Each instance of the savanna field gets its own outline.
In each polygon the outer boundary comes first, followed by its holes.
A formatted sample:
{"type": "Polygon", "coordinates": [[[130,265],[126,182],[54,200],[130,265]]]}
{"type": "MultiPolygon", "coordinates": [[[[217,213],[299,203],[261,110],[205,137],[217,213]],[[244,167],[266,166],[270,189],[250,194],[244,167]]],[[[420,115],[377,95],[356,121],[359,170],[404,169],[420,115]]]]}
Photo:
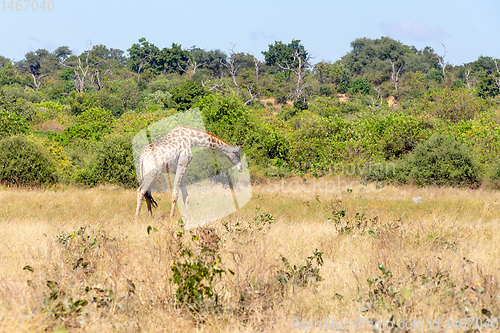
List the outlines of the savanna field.
{"type": "MultiPolygon", "coordinates": [[[[253,196],[249,203],[235,213],[209,225],[182,233],[175,217],[173,223],[168,216],[170,201],[168,193],[157,195],[159,206],[151,220],[144,210],[139,219],[135,219],[135,191],[108,186],[89,189],[70,187],[43,190],[2,188],[0,192],[1,221],[0,330],[6,332],[70,331],[75,332],[155,332],[163,331],[240,332],[250,331],[289,332],[312,328],[315,321],[321,322],[321,329],[335,328],[335,321],[361,320],[402,322],[413,331],[444,331],[445,325],[449,325],[448,331],[473,331],[478,322],[494,324],[500,309],[499,277],[500,273],[500,229],[498,221],[500,194],[495,190],[381,185],[331,177],[327,178],[296,178],[280,181],[266,181],[253,185],[253,196]],[[460,329],[460,318],[474,318],[472,329],[460,329]],[[199,278],[201,285],[183,283],[191,278],[199,278]],[[441,327],[432,329],[429,321],[439,320],[441,327]]],[[[364,324],[357,331],[375,331],[364,324]]],[[[481,331],[497,331],[483,327],[481,331]]]]}
{"type": "MultiPolygon", "coordinates": [[[[500,60],[484,55],[472,62],[454,66],[446,61],[447,49],[417,48],[387,37],[355,39],[342,59],[313,62],[306,45],[299,40],[273,42],[259,57],[243,52],[184,48],[179,44],[158,47],[143,37],[125,52],[102,45],[91,45],[79,55],[67,46],[28,52],[19,62],[0,55],[0,332],[285,332],[320,331],[397,332],[500,332],[500,220],[500,60]],[[233,146],[242,146],[252,185],[252,199],[233,213],[196,229],[183,228],[181,215],[170,218],[171,193],[152,193],[159,205],[149,219],[144,202],[140,217],[135,218],[138,158],[143,147],[168,133],[176,124],[204,129],[233,146]]],[[[185,177],[201,191],[190,191],[195,222],[217,216],[226,202],[199,201],[225,186],[220,180],[232,171],[208,147],[204,153],[194,156],[185,177]]]]}

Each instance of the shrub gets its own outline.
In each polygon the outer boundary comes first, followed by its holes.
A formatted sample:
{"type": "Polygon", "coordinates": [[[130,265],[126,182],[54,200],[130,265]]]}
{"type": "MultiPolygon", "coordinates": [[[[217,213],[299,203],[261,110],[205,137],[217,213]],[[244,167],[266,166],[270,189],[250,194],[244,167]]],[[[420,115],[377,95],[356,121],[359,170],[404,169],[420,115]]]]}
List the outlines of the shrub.
{"type": "Polygon", "coordinates": [[[500,189],[500,162],[497,162],[491,166],[489,171],[488,174],[487,181],[491,187],[492,186],[495,189],[500,189]]]}
{"type": "Polygon", "coordinates": [[[481,168],[474,153],[471,148],[449,137],[441,135],[433,135],[430,139],[416,146],[412,154],[408,155],[404,158],[396,176],[400,180],[405,181],[414,181],[418,186],[427,185],[443,185],[452,186],[456,185],[461,186],[477,187],[480,183],[480,174],[481,168]]]}
{"type": "Polygon", "coordinates": [[[130,137],[114,136],[102,141],[98,146],[93,157],[87,166],[76,175],[76,181],[79,183],[92,186],[99,184],[112,184],[121,185],[127,188],[135,188],[138,184],[136,176],[132,151],[132,143],[130,137]]]}
{"type": "Polygon", "coordinates": [[[77,139],[94,140],[98,141],[102,140],[105,135],[110,133],[114,126],[116,121],[110,112],[101,108],[90,108],[79,114],[76,120],[76,124],[67,128],[61,133],[57,135],[57,139],[64,145],[67,145],[77,139]]]}
{"type": "Polygon", "coordinates": [[[23,137],[11,137],[0,140],[0,182],[12,185],[23,186],[39,186],[45,184],[54,183],[56,180],[56,168],[49,153],[41,146],[35,143],[29,141],[23,137]]]}
{"type": "Polygon", "coordinates": [[[331,117],[340,114],[339,106],[340,104],[337,98],[324,97],[320,96],[317,96],[312,99],[308,109],[313,113],[317,114],[324,117],[331,117]]]}
{"type": "Polygon", "coordinates": [[[372,87],[370,83],[363,77],[358,77],[351,83],[350,88],[351,92],[355,94],[358,93],[366,95],[370,93],[372,87]]]}
{"type": "Polygon", "coordinates": [[[437,82],[437,83],[441,83],[444,79],[444,77],[442,71],[436,69],[432,69],[426,76],[427,80],[433,80],[437,82]]]}
{"type": "Polygon", "coordinates": [[[470,93],[467,89],[463,88],[454,90],[450,89],[438,90],[430,90],[427,94],[430,101],[427,105],[428,112],[436,116],[456,123],[460,121],[472,119],[478,114],[486,108],[486,104],[484,101],[470,93]]]}
{"type": "Polygon", "coordinates": [[[71,108],[71,114],[78,115],[86,110],[99,106],[99,102],[97,98],[96,94],[90,93],[79,93],[72,91],[67,98],[67,101],[71,108]]]}
{"type": "Polygon", "coordinates": [[[478,113],[473,119],[466,121],[462,121],[447,129],[460,140],[473,147],[479,156],[480,162],[485,163],[492,163],[500,158],[500,117],[497,115],[495,110],[478,113]]]}
{"type": "Polygon", "coordinates": [[[164,101],[167,108],[174,108],[178,110],[187,110],[193,107],[203,96],[207,95],[205,88],[200,84],[193,80],[189,80],[170,90],[170,96],[164,101]]]}
{"type": "Polygon", "coordinates": [[[26,123],[25,119],[12,112],[6,111],[0,109],[0,138],[9,136],[17,134],[25,134],[28,130],[28,126],[26,123]]]}
{"type": "Polygon", "coordinates": [[[430,136],[430,125],[424,121],[413,116],[402,114],[390,114],[382,116],[368,117],[362,121],[367,132],[365,138],[373,137],[379,147],[380,151],[386,159],[398,158],[412,151],[419,142],[426,139],[430,136]]]}

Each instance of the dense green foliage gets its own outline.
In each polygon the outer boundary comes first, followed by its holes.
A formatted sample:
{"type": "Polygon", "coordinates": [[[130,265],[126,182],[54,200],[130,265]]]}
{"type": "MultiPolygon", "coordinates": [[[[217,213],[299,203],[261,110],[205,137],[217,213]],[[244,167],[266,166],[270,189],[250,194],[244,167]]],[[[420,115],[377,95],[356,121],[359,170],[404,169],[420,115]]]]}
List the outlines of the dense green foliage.
{"type": "Polygon", "coordinates": [[[29,141],[25,138],[21,137],[10,137],[0,140],[0,181],[9,185],[28,186],[38,186],[53,183],[57,180],[56,169],[55,165],[48,151],[39,145],[29,141]]]}
{"type": "Polygon", "coordinates": [[[396,176],[401,180],[406,181],[412,180],[418,185],[448,185],[469,186],[474,187],[479,185],[481,181],[481,168],[473,151],[468,147],[448,137],[440,135],[434,135],[428,140],[418,145],[413,152],[405,157],[399,167],[399,172],[396,176]]]}
{"type": "MultiPolygon", "coordinates": [[[[427,184],[476,186],[483,178],[494,185],[498,176],[496,170],[500,156],[500,73],[494,58],[483,56],[471,63],[455,66],[446,63],[440,54],[429,47],[420,50],[386,37],[375,39],[360,38],[351,43],[352,50],[340,59],[312,64],[306,47],[299,39],[289,42],[277,41],[262,52],[263,61],[233,49],[227,54],[219,50],[185,49],[174,43],[169,47],[160,48],[142,38],[125,52],[97,44],[79,55],[63,45],[52,52],[42,49],[27,53],[23,60],[15,62],[0,56],[0,139],[19,135],[27,137],[44,151],[60,181],[92,185],[109,183],[136,187],[130,140],[134,135],[157,121],[192,108],[199,107],[205,128],[230,143],[243,145],[253,177],[281,177],[285,175],[311,173],[316,176],[332,173],[427,184]],[[394,165],[376,176],[375,165],[394,165]],[[428,160],[438,156],[441,163],[433,164],[428,160]]],[[[192,165],[204,177],[211,177],[218,171],[207,168],[213,156],[201,155],[192,165]]],[[[12,177],[3,182],[23,185],[12,177]]],[[[152,129],[147,134],[155,138],[161,134],[152,129]]]]}
{"type": "Polygon", "coordinates": [[[100,143],[95,151],[89,164],[77,174],[76,179],[77,182],[87,185],[106,184],[105,183],[122,185],[128,188],[135,188],[138,184],[133,159],[131,138],[127,137],[114,136],[107,139],[100,143]]]}

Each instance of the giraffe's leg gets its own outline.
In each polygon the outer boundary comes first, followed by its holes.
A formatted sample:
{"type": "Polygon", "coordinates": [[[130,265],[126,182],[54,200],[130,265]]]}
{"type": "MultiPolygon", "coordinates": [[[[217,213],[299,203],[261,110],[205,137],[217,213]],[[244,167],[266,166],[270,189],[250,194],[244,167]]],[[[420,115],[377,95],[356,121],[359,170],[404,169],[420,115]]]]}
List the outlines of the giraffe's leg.
{"type": "Polygon", "coordinates": [[[147,205],[149,216],[152,217],[152,198],[150,190],[148,190],[145,195],[145,197],[147,205]]]}
{"type": "Polygon", "coordinates": [[[190,215],[189,210],[189,196],[187,190],[185,177],[183,177],[181,183],[181,190],[183,198],[184,206],[185,204],[187,214],[188,216],[190,215]]]}
{"type": "Polygon", "coordinates": [[[150,188],[152,184],[159,174],[160,174],[161,170],[154,170],[147,173],[141,185],[138,190],[137,199],[137,203],[136,216],[138,216],[140,211],[142,200],[145,196],[147,201],[149,215],[152,216],[152,211],[151,207],[152,203],[156,204],[151,196],[151,192],[150,188]]]}
{"type": "Polygon", "coordinates": [[[188,163],[189,165],[190,158],[186,157],[181,159],[179,159],[178,164],[176,170],[176,174],[173,186],[171,213],[170,216],[173,218],[175,211],[175,206],[178,198],[179,190],[187,168],[188,163]]]}
{"type": "Polygon", "coordinates": [[[141,208],[142,200],[146,192],[140,186],[137,190],[137,201],[136,216],[138,216],[141,208]]]}

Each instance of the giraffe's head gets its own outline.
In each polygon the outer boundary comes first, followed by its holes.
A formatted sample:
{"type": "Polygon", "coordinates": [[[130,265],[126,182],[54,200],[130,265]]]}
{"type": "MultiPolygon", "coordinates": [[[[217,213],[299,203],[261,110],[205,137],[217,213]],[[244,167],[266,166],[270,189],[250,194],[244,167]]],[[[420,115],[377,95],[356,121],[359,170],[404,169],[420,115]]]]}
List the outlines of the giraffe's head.
{"type": "Polygon", "coordinates": [[[226,154],[229,159],[236,167],[239,172],[242,172],[241,158],[240,155],[241,146],[236,146],[232,147],[229,147],[226,154]]]}

